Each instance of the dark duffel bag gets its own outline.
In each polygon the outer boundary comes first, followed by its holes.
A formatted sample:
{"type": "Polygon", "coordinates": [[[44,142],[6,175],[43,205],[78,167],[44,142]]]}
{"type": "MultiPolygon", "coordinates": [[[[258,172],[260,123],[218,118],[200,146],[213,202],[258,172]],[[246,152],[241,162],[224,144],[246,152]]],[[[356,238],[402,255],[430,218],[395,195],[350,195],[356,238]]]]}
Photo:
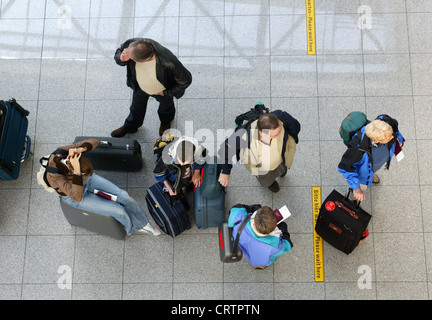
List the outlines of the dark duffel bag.
{"type": "Polygon", "coordinates": [[[333,190],[322,204],[320,210],[316,223],[315,230],[320,237],[326,242],[346,254],[350,254],[368,234],[368,225],[371,219],[371,215],[362,209],[359,204],[356,204],[348,199],[351,190],[350,189],[345,197],[337,191],[333,190]]]}

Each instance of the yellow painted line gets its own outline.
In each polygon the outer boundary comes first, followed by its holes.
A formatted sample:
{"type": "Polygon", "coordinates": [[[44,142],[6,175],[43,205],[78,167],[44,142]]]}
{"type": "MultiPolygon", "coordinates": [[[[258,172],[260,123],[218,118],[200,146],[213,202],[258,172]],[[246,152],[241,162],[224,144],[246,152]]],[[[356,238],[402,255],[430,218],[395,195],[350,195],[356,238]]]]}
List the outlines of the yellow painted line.
{"type": "Polygon", "coordinates": [[[312,186],[312,197],[313,219],[313,233],[314,239],[313,243],[314,259],[314,272],[315,282],[324,282],[324,267],[323,246],[323,242],[321,237],[316,233],[315,228],[316,223],[319,213],[321,205],[321,188],[317,186],[312,186]]]}
{"type": "Polygon", "coordinates": [[[306,20],[307,42],[307,51],[308,55],[315,55],[316,53],[316,43],[315,22],[315,5],[314,0],[305,0],[306,2],[306,20]]]}

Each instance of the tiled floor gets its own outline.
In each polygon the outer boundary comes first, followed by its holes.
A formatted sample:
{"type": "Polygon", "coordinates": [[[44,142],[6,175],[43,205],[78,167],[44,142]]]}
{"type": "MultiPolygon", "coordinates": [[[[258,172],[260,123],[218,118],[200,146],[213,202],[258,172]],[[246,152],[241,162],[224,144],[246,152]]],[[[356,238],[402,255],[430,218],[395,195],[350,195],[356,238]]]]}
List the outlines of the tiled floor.
{"type": "MultiPolygon", "coordinates": [[[[110,0],[0,0],[0,99],[14,97],[30,112],[28,133],[32,137],[34,157],[24,163],[18,181],[0,182],[0,299],[428,299],[432,297],[432,229],[431,188],[432,112],[432,0],[345,0],[316,0],[316,55],[307,55],[305,0],[110,0]],[[274,194],[264,188],[239,165],[234,167],[227,195],[227,206],[251,201],[277,207],[287,204],[293,214],[287,221],[295,247],[265,270],[253,270],[245,259],[237,264],[223,264],[219,261],[216,228],[199,230],[195,227],[177,237],[134,235],[120,242],[69,225],[61,212],[57,197],[44,191],[36,182],[39,158],[79,135],[107,136],[122,123],[128,111],[132,91],[125,86],[126,70],[116,65],[113,59],[114,50],[125,40],[135,36],[153,38],[172,50],[193,74],[193,82],[182,99],[176,101],[177,111],[175,125],[182,133],[202,139],[212,151],[225,130],[233,128],[234,116],[247,110],[257,101],[262,101],[272,109],[284,109],[302,122],[300,140],[292,169],[281,181],[281,192],[274,194]],[[393,161],[391,170],[380,174],[382,183],[369,191],[363,206],[373,215],[369,238],[348,257],[324,244],[325,282],[314,282],[314,263],[311,186],[321,186],[323,199],[333,188],[345,193],[347,183],[337,171],[337,165],[345,148],[338,135],[338,126],[343,117],[352,110],[362,110],[371,118],[385,112],[399,120],[399,127],[406,139],[404,161],[393,161]],[[365,273],[370,272],[371,289],[360,289],[365,273]],[[61,289],[71,273],[72,287],[61,289]]],[[[151,147],[157,135],[156,103],[152,99],[143,129],[132,135],[143,145],[145,164],[140,173],[100,172],[126,190],[144,204],[145,191],[152,183],[151,147]]]]}

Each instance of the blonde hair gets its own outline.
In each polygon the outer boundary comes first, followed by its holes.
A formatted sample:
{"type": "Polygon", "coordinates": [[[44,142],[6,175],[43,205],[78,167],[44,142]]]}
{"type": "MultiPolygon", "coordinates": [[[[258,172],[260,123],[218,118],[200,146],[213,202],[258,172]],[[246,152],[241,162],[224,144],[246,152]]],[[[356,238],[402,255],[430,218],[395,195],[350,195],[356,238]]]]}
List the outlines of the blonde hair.
{"type": "Polygon", "coordinates": [[[393,129],[387,122],[380,120],[377,119],[370,122],[370,123],[366,125],[365,130],[366,135],[371,139],[377,141],[385,140],[388,136],[393,134],[393,129]]]}

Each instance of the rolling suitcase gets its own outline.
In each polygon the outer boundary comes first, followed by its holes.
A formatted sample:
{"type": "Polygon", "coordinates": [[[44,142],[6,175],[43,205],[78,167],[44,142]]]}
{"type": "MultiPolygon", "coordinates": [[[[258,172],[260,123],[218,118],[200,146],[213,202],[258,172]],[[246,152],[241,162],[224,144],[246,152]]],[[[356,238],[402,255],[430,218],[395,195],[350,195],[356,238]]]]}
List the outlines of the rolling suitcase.
{"type": "Polygon", "coordinates": [[[76,208],[70,205],[66,202],[60,196],[60,203],[63,213],[65,217],[71,225],[80,227],[93,232],[120,240],[125,238],[126,232],[124,226],[113,217],[109,215],[99,213],[92,211],[84,211],[76,208]]]}
{"type": "Polygon", "coordinates": [[[220,193],[217,198],[209,199],[204,198],[201,193],[201,187],[196,187],[194,193],[194,213],[195,223],[198,228],[205,228],[216,227],[224,221],[225,217],[225,192],[220,193]]]}
{"type": "Polygon", "coordinates": [[[218,168],[216,160],[212,163],[206,163],[203,168],[201,174],[201,181],[200,186],[195,188],[194,193],[194,214],[195,222],[198,228],[205,228],[216,227],[224,221],[225,217],[225,191],[223,186],[218,181],[218,168]]]}
{"type": "Polygon", "coordinates": [[[149,212],[160,229],[165,233],[169,235],[173,238],[191,227],[189,218],[186,210],[183,204],[180,200],[170,196],[168,192],[163,191],[164,184],[162,182],[158,182],[149,188],[145,198],[149,212]]]}
{"type": "Polygon", "coordinates": [[[89,159],[96,170],[117,171],[126,171],[130,172],[141,171],[143,164],[141,147],[137,140],[125,138],[99,137],[77,136],[73,142],[78,142],[86,139],[93,138],[99,140],[99,144],[97,148],[86,153],[84,156],[89,159]]]}
{"type": "Polygon", "coordinates": [[[334,189],[324,201],[321,207],[316,223],[315,230],[322,239],[337,249],[349,255],[358,245],[360,241],[368,235],[367,227],[372,216],[348,199],[351,189],[345,197],[334,189]]]}
{"type": "Polygon", "coordinates": [[[28,121],[27,117],[30,113],[17,103],[15,99],[11,99],[7,101],[0,100],[0,180],[8,181],[17,179],[19,175],[21,163],[29,157],[31,141],[29,136],[27,135],[28,121]]]}
{"type": "Polygon", "coordinates": [[[225,188],[218,182],[220,171],[221,173],[221,167],[217,163],[217,158],[218,157],[214,156],[212,162],[206,162],[202,170],[201,175],[201,184],[200,182],[201,190],[201,196],[207,199],[212,199],[220,197],[221,193],[225,193],[225,188]]]}
{"type": "Polygon", "coordinates": [[[247,216],[239,227],[237,232],[235,240],[232,234],[233,229],[229,227],[227,222],[221,223],[218,227],[219,240],[219,244],[220,260],[225,263],[237,262],[241,260],[243,256],[242,250],[238,247],[239,238],[242,231],[246,224],[250,219],[252,215],[247,215],[247,216]]]}

